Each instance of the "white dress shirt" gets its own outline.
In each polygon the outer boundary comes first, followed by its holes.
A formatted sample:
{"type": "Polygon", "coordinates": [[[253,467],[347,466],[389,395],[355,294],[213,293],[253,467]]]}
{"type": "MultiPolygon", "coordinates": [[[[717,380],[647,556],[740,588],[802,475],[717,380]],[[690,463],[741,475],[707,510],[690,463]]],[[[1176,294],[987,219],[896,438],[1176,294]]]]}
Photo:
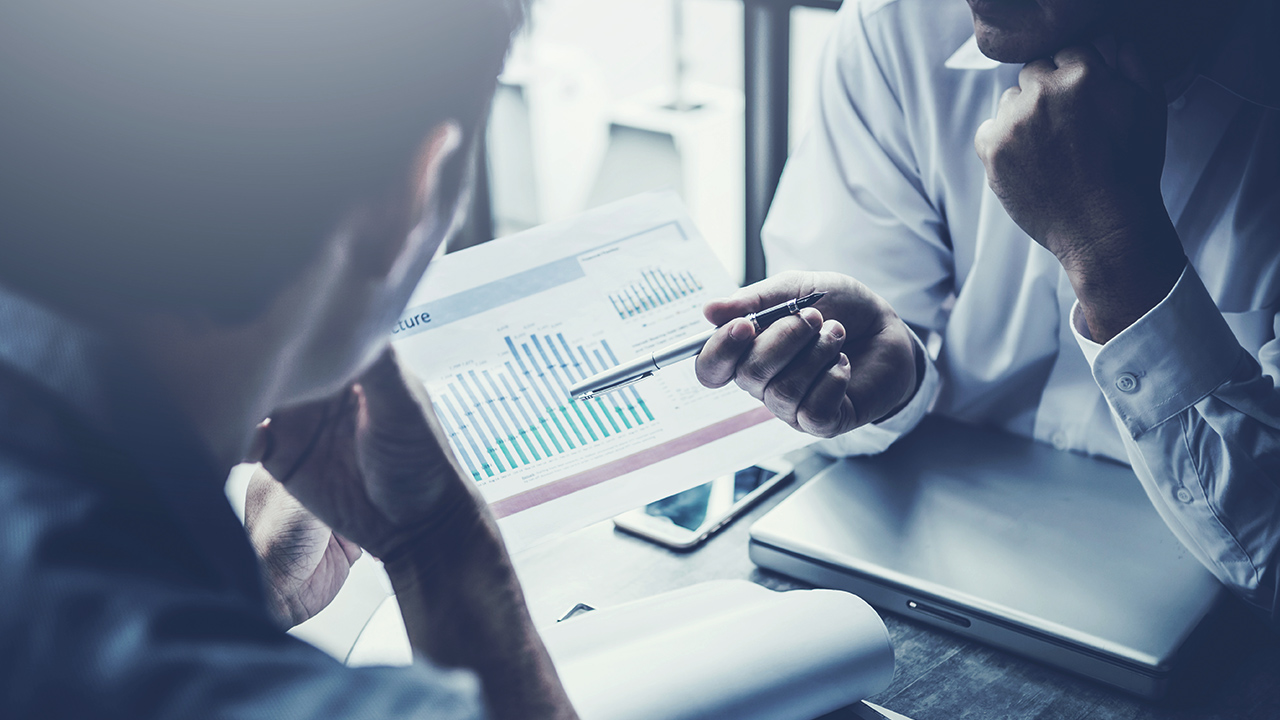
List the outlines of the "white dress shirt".
{"type": "Polygon", "coordinates": [[[1102,347],[1091,341],[1082,322],[1072,323],[1075,294],[1058,261],[1016,226],[989,188],[972,140],[980,123],[993,116],[1002,91],[1016,84],[1020,66],[995,63],[978,52],[969,9],[962,0],[848,0],[826,50],[811,127],[788,163],[763,233],[770,273],[793,269],[837,270],[859,279],[888,300],[909,325],[942,338],[918,395],[897,416],[830,441],[825,448],[839,454],[878,452],[915,425],[927,410],[1006,429],[1053,445],[1129,463],[1172,532],[1218,577],[1272,617],[1276,616],[1280,565],[1280,397],[1271,380],[1280,373],[1280,103],[1280,9],[1265,0],[1248,0],[1223,41],[1197,59],[1193,72],[1170,86],[1184,88],[1170,104],[1162,195],[1191,263],[1164,302],[1102,347]]]}

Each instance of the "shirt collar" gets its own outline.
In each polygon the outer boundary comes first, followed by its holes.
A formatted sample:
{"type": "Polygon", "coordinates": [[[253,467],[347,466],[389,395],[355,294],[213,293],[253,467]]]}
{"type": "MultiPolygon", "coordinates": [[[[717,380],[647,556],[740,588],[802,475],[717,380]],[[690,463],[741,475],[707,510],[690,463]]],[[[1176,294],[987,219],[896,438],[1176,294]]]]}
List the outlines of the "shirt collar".
{"type": "MultiPolygon", "coordinates": [[[[1247,101],[1269,108],[1280,109],[1280,41],[1280,3],[1263,0],[1246,0],[1222,39],[1207,50],[1195,64],[1194,74],[1202,76],[1247,101]]],[[[1003,64],[983,55],[977,45],[976,36],[971,36],[944,62],[945,68],[957,70],[992,70],[1003,64]]]]}

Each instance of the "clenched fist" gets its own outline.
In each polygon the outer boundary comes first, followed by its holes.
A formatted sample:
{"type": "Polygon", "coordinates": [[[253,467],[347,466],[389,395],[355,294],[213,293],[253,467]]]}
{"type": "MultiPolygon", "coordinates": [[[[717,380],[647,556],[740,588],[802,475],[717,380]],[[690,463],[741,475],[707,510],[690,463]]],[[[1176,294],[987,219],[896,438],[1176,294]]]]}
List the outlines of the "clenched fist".
{"type": "Polygon", "coordinates": [[[1057,256],[1072,280],[1095,339],[1104,342],[1157,304],[1171,289],[1186,262],[1159,192],[1166,136],[1167,108],[1162,90],[1151,90],[1132,51],[1122,48],[1116,67],[1110,66],[1092,45],[1063,48],[1051,58],[1028,63],[1019,74],[1019,85],[1003,93],[995,116],[978,127],[974,145],[987,171],[989,184],[1011,217],[1026,233],[1057,256]]]}

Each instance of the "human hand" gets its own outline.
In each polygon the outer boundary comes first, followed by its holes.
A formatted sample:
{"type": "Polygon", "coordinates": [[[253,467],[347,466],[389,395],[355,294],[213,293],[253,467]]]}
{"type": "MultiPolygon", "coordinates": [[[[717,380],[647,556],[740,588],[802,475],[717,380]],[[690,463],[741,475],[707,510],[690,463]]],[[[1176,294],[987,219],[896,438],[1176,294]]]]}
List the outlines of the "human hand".
{"type": "Polygon", "coordinates": [[[1149,221],[1148,215],[1164,212],[1159,185],[1163,167],[1167,113],[1163,93],[1145,90],[1139,83],[1141,72],[1133,59],[1112,69],[1092,45],[1063,48],[1053,58],[1029,62],[1019,74],[1019,85],[1004,91],[995,116],[981,124],[975,136],[975,147],[986,168],[990,186],[1020,228],[1056,255],[1067,267],[1097,254],[1110,254],[1103,244],[1130,226],[1149,221]],[[1132,79],[1119,69],[1127,66],[1132,79]]]}
{"type": "Polygon", "coordinates": [[[248,487],[245,508],[246,531],[262,563],[271,611],[278,623],[286,629],[306,621],[326,607],[336,596],[348,576],[351,565],[361,556],[361,548],[337,534],[307,510],[261,467],[255,470],[248,487]]]}
{"type": "MultiPolygon", "coordinates": [[[[350,540],[384,561],[412,647],[441,666],[471,668],[481,680],[487,708],[493,718],[570,720],[576,716],[525,606],[522,593],[496,524],[475,487],[455,461],[423,387],[402,370],[390,348],[349,387],[328,399],[278,411],[259,430],[249,459],[258,461],[309,511],[331,529],[335,538],[350,540]]],[[[303,514],[292,516],[305,525],[306,548],[316,549],[321,530],[303,514]]]]}
{"type": "Polygon", "coordinates": [[[721,326],[696,359],[696,372],[703,385],[716,388],[733,382],[766,405],[775,415],[794,428],[819,437],[832,437],[886,416],[907,401],[916,389],[915,341],[907,327],[887,303],[856,280],[835,272],[790,272],[741,289],[728,299],[710,302],[703,311],[708,320],[721,326]],[[742,316],[815,291],[827,292],[817,305],[779,320],[756,335],[753,325],[742,316]]]}
{"type": "Polygon", "coordinates": [[[1073,46],[1060,51],[1051,58],[1028,63],[1019,74],[1019,86],[1008,89],[1001,98],[995,117],[981,124],[975,136],[975,148],[986,169],[989,184],[1013,220],[1035,240],[1052,252],[1065,268],[1080,299],[1095,339],[1102,343],[1146,312],[1168,294],[1186,261],[1164,206],[1160,188],[1166,138],[1167,109],[1162,88],[1148,80],[1132,47],[1121,46],[1113,69],[1093,46],[1073,46]]]}
{"type": "Polygon", "coordinates": [[[484,505],[457,466],[423,388],[400,368],[390,348],[352,385],[330,398],[275,412],[259,429],[254,448],[264,468],[282,483],[300,503],[339,536],[385,560],[412,546],[419,552],[433,544],[421,541],[434,535],[465,532],[484,521],[484,505]]]}

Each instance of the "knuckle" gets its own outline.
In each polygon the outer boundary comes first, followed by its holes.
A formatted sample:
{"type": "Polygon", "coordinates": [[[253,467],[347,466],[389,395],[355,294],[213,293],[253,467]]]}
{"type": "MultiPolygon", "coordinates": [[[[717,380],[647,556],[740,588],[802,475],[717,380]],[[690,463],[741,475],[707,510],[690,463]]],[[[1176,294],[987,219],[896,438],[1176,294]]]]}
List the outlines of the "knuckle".
{"type": "Polygon", "coordinates": [[[733,378],[733,373],[728,371],[717,362],[704,361],[700,355],[695,364],[695,374],[701,384],[709,388],[720,388],[727,384],[733,378]]]}
{"type": "Polygon", "coordinates": [[[771,393],[766,389],[765,395],[762,402],[775,416],[794,428],[798,426],[797,409],[796,405],[786,400],[771,393]]]}
{"type": "Polygon", "coordinates": [[[742,389],[757,399],[763,399],[763,388],[767,385],[771,375],[765,368],[756,363],[745,363],[738,368],[733,378],[734,382],[742,389]]]}
{"type": "Polygon", "coordinates": [[[988,120],[980,126],[974,138],[974,147],[975,151],[984,164],[988,164],[990,158],[992,146],[991,133],[991,125],[992,121],[988,120]]]}
{"type": "Polygon", "coordinates": [[[823,438],[831,438],[840,434],[840,415],[838,410],[815,412],[807,409],[802,416],[802,429],[809,434],[823,438]]]}
{"type": "Polygon", "coordinates": [[[1089,82],[1094,74],[1086,63],[1074,62],[1061,67],[1056,77],[1059,87],[1064,90],[1073,90],[1089,82]]]}
{"type": "Polygon", "coordinates": [[[771,409],[784,411],[790,415],[794,415],[796,407],[801,399],[804,388],[796,378],[784,375],[775,378],[764,387],[764,401],[771,409]]]}

